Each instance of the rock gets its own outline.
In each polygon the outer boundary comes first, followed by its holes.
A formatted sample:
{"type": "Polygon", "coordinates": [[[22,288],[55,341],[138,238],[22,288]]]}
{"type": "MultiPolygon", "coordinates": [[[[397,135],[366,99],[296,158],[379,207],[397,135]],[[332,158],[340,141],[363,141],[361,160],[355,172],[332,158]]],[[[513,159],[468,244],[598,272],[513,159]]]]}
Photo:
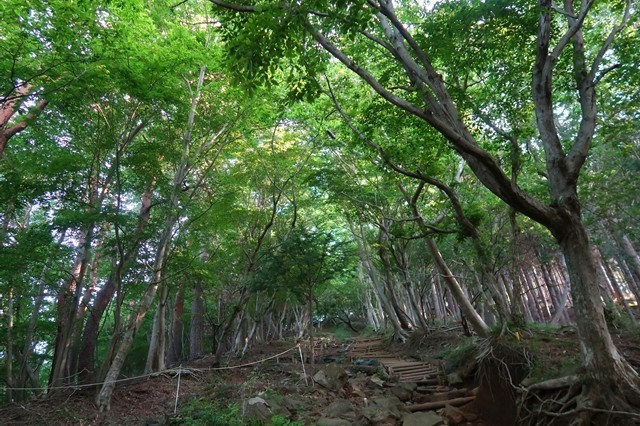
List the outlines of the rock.
{"type": "Polygon", "coordinates": [[[354,395],[362,398],[366,397],[366,393],[364,392],[360,386],[360,382],[358,380],[350,379],[349,380],[349,384],[351,387],[351,395],[354,395]]]}
{"type": "Polygon", "coordinates": [[[412,391],[407,389],[403,386],[402,385],[398,385],[391,388],[391,391],[400,401],[405,402],[410,401],[412,398],[413,393],[412,391]]]}
{"type": "Polygon", "coordinates": [[[402,426],[438,426],[444,424],[444,418],[432,411],[426,412],[417,412],[405,415],[402,422],[402,426]]]}
{"type": "Polygon", "coordinates": [[[405,389],[411,392],[415,391],[416,390],[418,386],[417,383],[413,382],[404,382],[399,385],[400,386],[401,386],[405,389]]]}
{"type": "Polygon", "coordinates": [[[319,418],[315,424],[319,426],[352,426],[352,422],[350,421],[345,420],[336,418],[329,418],[321,417],[323,418],[319,418]]]}
{"type": "Polygon", "coordinates": [[[260,397],[258,397],[248,398],[247,402],[249,405],[262,404],[268,406],[268,405],[267,401],[260,397]]]}
{"type": "Polygon", "coordinates": [[[285,396],[283,400],[281,405],[289,410],[293,412],[298,412],[296,411],[304,410],[307,408],[307,404],[301,401],[295,399],[288,396],[285,396]]]}
{"type": "Polygon", "coordinates": [[[441,414],[446,417],[450,420],[449,424],[459,424],[465,422],[472,422],[477,420],[478,416],[474,413],[464,411],[459,408],[450,405],[446,405],[441,414]]]}
{"type": "Polygon", "coordinates": [[[381,387],[384,386],[385,383],[384,380],[383,380],[379,378],[374,376],[375,377],[371,377],[370,380],[371,382],[381,387]]]}
{"type": "Polygon", "coordinates": [[[270,420],[273,414],[270,408],[267,403],[263,398],[258,397],[254,397],[247,400],[246,410],[244,414],[247,419],[256,419],[261,421],[266,422],[270,420]]]}
{"type": "Polygon", "coordinates": [[[276,415],[280,415],[286,418],[292,417],[292,413],[285,404],[285,400],[280,398],[268,398],[267,402],[267,406],[271,408],[272,414],[276,415]]]}
{"type": "Polygon", "coordinates": [[[461,410],[457,408],[447,404],[443,410],[442,415],[450,420],[449,424],[458,424],[462,423],[466,421],[466,416],[461,410]]]}
{"type": "Polygon", "coordinates": [[[372,424],[377,425],[395,424],[397,420],[401,419],[403,415],[407,410],[404,404],[395,396],[389,397],[374,397],[368,402],[368,406],[364,407],[362,411],[364,417],[368,419],[372,424]]]}
{"type": "Polygon", "coordinates": [[[343,419],[352,422],[355,420],[356,416],[355,409],[352,403],[345,399],[337,399],[327,407],[323,411],[323,415],[327,417],[343,419]]]}
{"type": "Polygon", "coordinates": [[[446,377],[447,382],[449,386],[453,386],[464,383],[463,382],[463,380],[459,373],[455,372],[448,374],[446,377]]]}
{"type": "Polygon", "coordinates": [[[330,364],[321,369],[313,376],[313,380],[321,386],[332,391],[338,391],[348,382],[348,375],[344,369],[335,364],[330,364]]]}

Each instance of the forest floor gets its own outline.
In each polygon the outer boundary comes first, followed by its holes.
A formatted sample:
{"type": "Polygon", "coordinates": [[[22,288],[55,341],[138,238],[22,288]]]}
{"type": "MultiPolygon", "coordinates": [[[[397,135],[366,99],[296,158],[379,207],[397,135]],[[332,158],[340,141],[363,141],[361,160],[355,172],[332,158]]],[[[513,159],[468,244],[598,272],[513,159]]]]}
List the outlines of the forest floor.
{"type": "MultiPolygon", "coordinates": [[[[508,375],[511,382],[533,383],[574,373],[579,364],[577,332],[571,327],[556,328],[546,327],[504,333],[488,355],[482,339],[464,337],[459,327],[443,328],[427,333],[413,333],[405,343],[393,343],[389,337],[381,339],[385,352],[398,359],[423,361],[439,368],[440,383],[401,383],[374,361],[351,357],[347,349],[354,344],[354,337],[338,339],[326,332],[319,340],[317,362],[314,366],[300,364],[300,353],[294,342],[279,342],[253,347],[241,358],[233,356],[223,361],[223,366],[252,365],[230,369],[214,370],[208,357],[182,367],[178,385],[178,370],[172,370],[134,383],[118,385],[109,412],[99,418],[94,403],[95,389],[68,390],[40,399],[0,407],[0,425],[223,425],[236,426],[248,424],[349,426],[354,425],[449,425],[502,426],[512,424],[517,411],[516,388],[498,380],[508,375]],[[434,408],[427,412],[410,414],[412,405],[443,399],[454,401],[445,407],[434,408]],[[491,368],[508,362],[512,367],[508,373],[491,368]],[[319,380],[316,372],[326,372],[326,380],[319,380]],[[455,396],[474,395],[465,399],[455,396]]],[[[640,369],[640,335],[636,332],[613,332],[618,348],[636,369],[640,369]]]]}

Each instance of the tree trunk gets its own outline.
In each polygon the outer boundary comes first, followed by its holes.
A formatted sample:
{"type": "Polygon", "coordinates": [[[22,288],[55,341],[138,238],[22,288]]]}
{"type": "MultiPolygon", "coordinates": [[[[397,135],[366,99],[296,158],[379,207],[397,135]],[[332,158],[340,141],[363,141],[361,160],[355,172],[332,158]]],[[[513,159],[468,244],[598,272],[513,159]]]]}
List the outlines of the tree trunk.
{"type": "Polygon", "coordinates": [[[70,354],[72,333],[84,278],[87,269],[93,232],[93,225],[89,224],[84,230],[78,245],[78,250],[71,271],[71,277],[60,286],[56,302],[57,312],[55,346],[49,382],[49,387],[57,387],[69,382],[71,372],[66,370],[70,354]]]}
{"type": "Polygon", "coordinates": [[[630,269],[625,259],[620,255],[616,260],[616,261],[625,278],[625,282],[627,283],[629,289],[632,293],[637,303],[640,303],[640,286],[633,273],[630,269]]]}
{"type": "Polygon", "coordinates": [[[458,281],[449,268],[441,254],[433,238],[427,237],[426,240],[430,253],[439,272],[459,307],[462,313],[469,322],[474,330],[479,336],[484,337],[489,336],[490,332],[489,328],[468,299],[464,294],[463,290],[458,281]]]}
{"type": "Polygon", "coordinates": [[[640,276],[640,257],[634,247],[628,236],[625,234],[619,239],[619,244],[631,268],[638,278],[640,276]]]}
{"type": "Polygon", "coordinates": [[[76,311],[72,327],[70,338],[71,345],[70,354],[67,359],[67,365],[66,370],[78,380],[78,372],[80,351],[82,342],[81,340],[85,318],[91,299],[98,284],[99,274],[98,270],[101,257],[103,244],[110,226],[110,223],[104,223],[94,253],[89,274],[89,286],[85,289],[76,311]]]}
{"type": "Polygon", "coordinates": [[[15,114],[19,111],[20,104],[24,102],[32,91],[33,87],[32,83],[27,82],[19,85],[10,95],[6,101],[0,103],[0,159],[2,159],[8,142],[12,137],[26,129],[27,125],[33,121],[45,108],[48,104],[48,100],[41,100],[36,104],[34,109],[22,117],[14,118],[15,114]],[[10,124],[11,120],[15,124],[10,124]]]}
{"type": "Polygon", "coordinates": [[[199,358],[204,355],[204,304],[202,292],[202,286],[200,281],[196,280],[192,289],[192,298],[190,324],[190,348],[189,357],[191,360],[199,358]]]}
{"type": "Polygon", "coordinates": [[[632,406],[639,403],[640,392],[637,373],[620,354],[613,342],[606,324],[597,275],[595,262],[585,229],[579,217],[573,216],[564,225],[565,232],[558,240],[565,258],[571,281],[571,290],[576,316],[577,327],[580,338],[584,370],[588,385],[585,389],[590,400],[589,404],[597,407],[602,405],[619,407],[621,401],[623,405],[632,406]]]}
{"type": "Polygon", "coordinates": [[[6,335],[5,352],[3,361],[5,364],[6,397],[6,402],[12,403],[14,399],[12,387],[13,389],[13,345],[14,347],[13,338],[14,315],[13,298],[13,288],[10,286],[6,296],[7,297],[6,326],[6,335]]]}
{"type": "Polygon", "coordinates": [[[79,359],[77,371],[80,383],[89,383],[96,380],[95,369],[95,354],[100,324],[108,306],[120,285],[123,276],[130,268],[138,255],[144,232],[149,221],[150,217],[152,198],[152,193],[155,182],[151,182],[141,197],[141,205],[138,217],[138,221],[131,246],[126,253],[121,253],[119,258],[113,267],[107,280],[98,292],[89,313],[84,329],[79,354],[79,359]]]}
{"type": "Polygon", "coordinates": [[[176,295],[172,318],[171,329],[166,357],[168,365],[178,365],[184,359],[183,346],[184,323],[183,322],[184,300],[184,285],[181,284],[176,295]]]}
{"type": "Polygon", "coordinates": [[[609,282],[613,289],[616,296],[614,301],[617,305],[622,304],[627,314],[633,323],[637,325],[637,321],[630,306],[628,302],[625,294],[622,290],[614,273],[608,261],[601,257],[602,263],[607,277],[609,282]]]}
{"type": "MultiPolygon", "coordinates": [[[[378,241],[379,245],[378,254],[383,266],[384,279],[383,279],[387,291],[386,294],[397,317],[403,330],[412,330],[414,327],[404,310],[399,305],[394,289],[394,283],[395,281],[391,272],[392,268],[388,256],[386,245],[389,241],[380,237],[378,241]]],[[[383,231],[380,231],[382,236],[383,231]]]]}
{"type": "Polygon", "coordinates": [[[105,377],[104,382],[96,398],[96,405],[101,413],[110,409],[111,397],[121,370],[123,366],[134,338],[148,310],[152,303],[157,290],[158,285],[154,280],[147,288],[139,303],[136,311],[132,314],[128,318],[125,330],[113,360],[105,377]]]}
{"type": "Polygon", "coordinates": [[[167,283],[163,283],[160,287],[160,294],[158,300],[158,305],[154,317],[152,331],[144,373],[145,374],[156,371],[162,371],[166,369],[166,310],[169,291],[167,283]]]}
{"type": "Polygon", "coordinates": [[[364,230],[361,225],[357,231],[353,224],[349,223],[350,228],[356,242],[359,251],[361,266],[366,273],[370,280],[376,296],[380,302],[380,306],[386,315],[386,318],[392,323],[396,337],[403,341],[407,335],[391,303],[385,294],[384,290],[384,286],[380,283],[380,279],[371,260],[371,253],[369,252],[368,245],[364,234],[364,230]]]}

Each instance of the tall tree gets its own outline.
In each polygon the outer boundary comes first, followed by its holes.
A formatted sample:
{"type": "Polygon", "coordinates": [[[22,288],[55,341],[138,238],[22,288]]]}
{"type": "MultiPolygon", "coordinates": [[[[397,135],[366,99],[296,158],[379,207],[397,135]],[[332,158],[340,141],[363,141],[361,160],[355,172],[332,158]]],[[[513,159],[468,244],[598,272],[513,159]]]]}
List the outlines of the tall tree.
{"type": "MultiPolygon", "coordinates": [[[[586,0],[579,4],[567,0],[560,10],[551,1],[543,0],[535,10],[516,4],[511,5],[517,16],[538,16],[536,45],[527,59],[532,67],[531,101],[535,110],[538,136],[545,155],[545,182],[549,199],[538,199],[527,192],[505,173],[497,157],[481,145],[461,104],[456,104],[445,81],[455,78],[441,72],[429,55],[429,35],[418,26],[409,27],[402,22],[429,13],[426,6],[395,5],[391,0],[352,2],[346,8],[344,3],[318,2],[299,4],[246,5],[210,0],[220,8],[225,36],[233,50],[231,54],[250,79],[283,66],[278,54],[287,46],[287,57],[299,56],[313,76],[321,66],[323,57],[308,47],[311,39],[326,52],[357,75],[384,100],[429,124],[443,136],[448,146],[463,158],[482,184],[512,208],[546,227],[556,239],[562,250],[568,267],[585,371],[579,410],[583,422],[588,423],[592,416],[589,410],[614,407],[629,411],[640,398],[640,378],[616,348],[607,329],[597,281],[596,269],[578,195],[578,180],[591,146],[596,126],[596,88],[618,59],[612,49],[616,36],[626,27],[633,9],[630,0],[617,10],[595,7],[594,2],[586,0]],[[577,118],[572,132],[561,131],[556,124],[561,117],[560,106],[565,109],[575,107],[577,118]],[[379,73],[378,63],[386,63],[395,79],[379,73]],[[608,27],[607,33],[593,31],[592,21],[608,27]],[[252,39],[256,43],[239,49],[238,40],[252,39]],[[551,94],[559,91],[564,94],[560,105],[551,94]],[[265,37],[260,34],[268,28],[275,37],[265,37]],[[244,25],[232,25],[236,20],[242,20],[244,25]],[[571,80],[572,86],[560,85],[571,80]]],[[[470,26],[484,24],[497,10],[490,8],[470,26]]],[[[522,27],[522,31],[531,31],[531,27],[522,27]]],[[[520,24],[531,23],[524,18],[520,24]]]]}

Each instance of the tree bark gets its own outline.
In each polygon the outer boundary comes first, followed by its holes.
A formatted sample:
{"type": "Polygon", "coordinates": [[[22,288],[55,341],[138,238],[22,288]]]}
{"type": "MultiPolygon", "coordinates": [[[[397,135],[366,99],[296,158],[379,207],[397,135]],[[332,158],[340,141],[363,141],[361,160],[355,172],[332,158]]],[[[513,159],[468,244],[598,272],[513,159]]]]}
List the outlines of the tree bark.
{"type": "Polygon", "coordinates": [[[184,326],[183,319],[184,305],[185,285],[183,281],[179,287],[175,299],[172,320],[171,335],[170,335],[167,358],[167,363],[172,364],[176,364],[181,363],[184,358],[183,349],[183,338],[184,326]]]}
{"type": "Polygon", "coordinates": [[[24,117],[14,120],[14,124],[10,125],[10,122],[16,113],[20,103],[31,93],[33,86],[29,83],[23,83],[15,89],[12,95],[7,99],[0,102],[0,159],[2,159],[9,139],[26,129],[29,122],[32,120],[46,108],[48,100],[41,100],[36,104],[35,108],[24,117]]]}
{"type": "Polygon", "coordinates": [[[386,294],[392,307],[396,314],[400,322],[402,329],[408,331],[413,329],[414,327],[404,310],[399,305],[394,289],[394,280],[392,272],[391,273],[392,267],[388,255],[387,245],[389,241],[387,237],[386,230],[380,228],[378,242],[378,255],[382,263],[384,278],[383,280],[387,291],[386,294]]]}
{"type": "Polygon", "coordinates": [[[637,373],[620,354],[613,342],[606,323],[597,278],[595,262],[585,228],[579,218],[574,217],[565,223],[565,233],[558,239],[566,261],[571,281],[571,290],[576,316],[577,327],[580,338],[584,370],[589,384],[586,390],[590,405],[599,406],[603,403],[613,406],[620,406],[621,399],[623,405],[638,405],[640,392],[637,373]]]}
{"type": "Polygon", "coordinates": [[[56,301],[57,311],[55,346],[48,386],[54,388],[70,382],[72,372],[66,370],[72,344],[72,332],[75,326],[75,318],[80,300],[80,296],[90,256],[91,243],[93,238],[93,222],[84,228],[78,244],[78,250],[71,269],[70,276],[60,287],[56,301]]]}
{"type": "Polygon", "coordinates": [[[152,303],[157,290],[158,285],[153,283],[148,286],[139,303],[136,312],[129,316],[125,330],[113,360],[107,373],[102,386],[96,398],[96,405],[101,413],[110,409],[111,397],[121,370],[123,366],[134,338],[148,310],[152,303]]]}
{"type": "Polygon", "coordinates": [[[158,305],[154,314],[152,331],[144,373],[148,374],[155,371],[162,371],[166,369],[166,357],[167,353],[166,348],[166,316],[167,304],[169,293],[169,286],[165,283],[160,284],[160,294],[158,298],[158,305]]]}
{"type": "Polygon", "coordinates": [[[349,225],[359,251],[361,266],[370,280],[373,289],[377,297],[380,302],[380,306],[386,315],[386,319],[390,321],[394,329],[395,335],[401,340],[405,339],[407,335],[399,319],[395,310],[386,295],[384,290],[384,286],[380,283],[380,279],[371,260],[371,254],[368,248],[368,244],[364,234],[364,230],[361,225],[356,231],[355,225],[350,222],[349,225]]]}
{"type": "Polygon", "coordinates": [[[465,295],[458,281],[452,273],[438,249],[435,241],[431,238],[427,236],[426,240],[428,248],[436,266],[447,286],[463,314],[477,334],[482,337],[488,337],[490,333],[490,329],[465,295]]]}
{"type": "Polygon", "coordinates": [[[204,304],[202,292],[202,286],[200,281],[196,280],[192,288],[192,299],[190,325],[190,345],[189,358],[192,360],[202,357],[204,353],[204,304]]]}
{"type": "Polygon", "coordinates": [[[10,285],[7,295],[6,328],[6,335],[5,352],[3,361],[5,364],[5,368],[6,396],[6,400],[10,403],[14,402],[13,387],[13,367],[14,359],[13,350],[14,346],[13,339],[14,315],[13,296],[13,289],[10,285]]]}
{"type": "Polygon", "coordinates": [[[121,254],[112,269],[108,278],[97,294],[88,316],[84,329],[79,354],[79,361],[77,371],[80,383],[88,383],[96,380],[95,369],[95,354],[100,323],[107,308],[114,296],[122,280],[123,275],[129,270],[138,255],[144,232],[149,221],[150,217],[152,199],[153,183],[151,183],[141,197],[141,205],[138,217],[138,221],[131,246],[126,252],[121,254]]]}
{"type": "Polygon", "coordinates": [[[608,261],[601,256],[602,264],[607,277],[610,284],[613,289],[616,296],[614,301],[617,305],[622,304],[627,314],[633,323],[637,325],[637,321],[631,308],[627,300],[626,295],[622,290],[614,273],[608,261]]]}
{"type": "Polygon", "coordinates": [[[619,244],[631,268],[638,278],[640,276],[640,257],[634,247],[629,237],[625,233],[619,240],[619,244]]]}

